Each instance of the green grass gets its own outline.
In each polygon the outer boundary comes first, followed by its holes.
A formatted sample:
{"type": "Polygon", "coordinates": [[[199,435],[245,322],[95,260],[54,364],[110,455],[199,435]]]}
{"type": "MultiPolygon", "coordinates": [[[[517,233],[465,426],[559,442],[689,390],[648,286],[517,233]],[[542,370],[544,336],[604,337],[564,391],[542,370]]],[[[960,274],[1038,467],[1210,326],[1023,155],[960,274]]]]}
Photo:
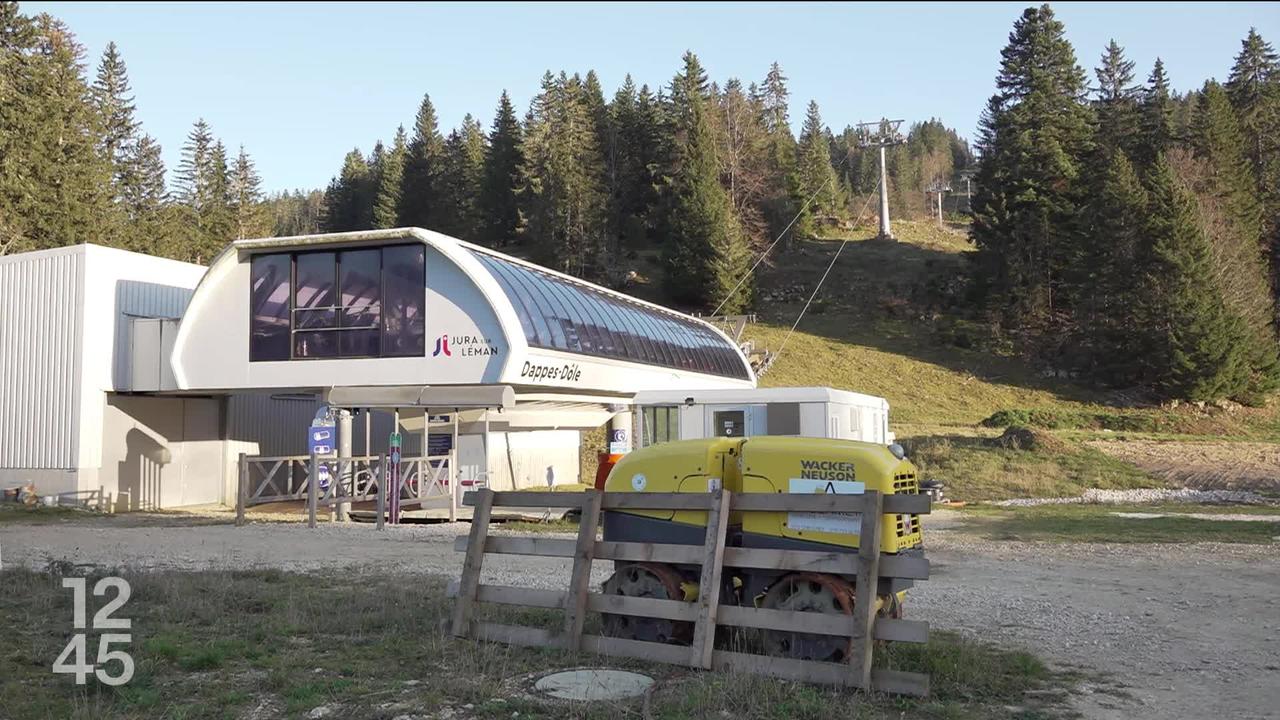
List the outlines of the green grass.
{"type": "Polygon", "coordinates": [[[968,521],[959,527],[961,531],[997,540],[1077,542],[1146,543],[1176,543],[1209,542],[1268,544],[1280,535],[1280,522],[1220,521],[1186,517],[1128,518],[1116,516],[1117,512],[1167,513],[1208,512],[1236,512],[1250,514],[1276,514],[1276,507],[1258,513],[1252,506],[1162,506],[1140,505],[1090,505],[1059,505],[1018,508],[979,507],[964,509],[968,521]]]}
{"type": "MultiPolygon", "coordinates": [[[[443,580],[421,576],[302,575],[279,572],[126,573],[134,596],[117,616],[132,618],[132,654],[138,671],[130,684],[115,689],[94,682],[78,688],[68,676],[51,674],[50,667],[70,635],[71,601],[58,576],[21,570],[0,571],[0,624],[6,635],[0,651],[0,705],[7,720],[46,718],[236,718],[260,707],[259,717],[301,717],[320,704],[340,705],[334,716],[367,717],[436,714],[448,707],[466,717],[615,719],[622,717],[685,718],[718,717],[785,719],[800,717],[970,719],[1062,716],[1062,698],[1072,679],[1051,671],[1035,657],[945,633],[934,633],[929,646],[894,646],[878,654],[882,666],[931,673],[934,693],[928,701],[877,696],[764,678],[659,665],[451,639],[442,629],[452,606],[443,596],[443,580]],[[586,664],[636,668],[658,679],[657,691],[644,700],[586,705],[547,704],[526,695],[528,682],[539,673],[586,664]]],[[[556,612],[485,607],[483,616],[556,628],[563,618],[556,612]]]]}
{"type": "Polygon", "coordinates": [[[1063,451],[1028,451],[991,447],[986,444],[989,438],[974,434],[953,433],[948,435],[905,436],[899,439],[907,450],[909,459],[916,464],[921,478],[941,480],[945,485],[945,497],[969,502],[998,500],[1023,497],[1076,497],[1089,488],[1122,489],[1162,487],[1165,483],[1128,463],[1081,444],[1065,442],[1063,451]]]}
{"type": "Polygon", "coordinates": [[[0,524],[10,523],[19,524],[54,524],[69,521],[81,521],[95,514],[86,511],[65,507],[27,506],[15,503],[0,503],[0,524]]]}

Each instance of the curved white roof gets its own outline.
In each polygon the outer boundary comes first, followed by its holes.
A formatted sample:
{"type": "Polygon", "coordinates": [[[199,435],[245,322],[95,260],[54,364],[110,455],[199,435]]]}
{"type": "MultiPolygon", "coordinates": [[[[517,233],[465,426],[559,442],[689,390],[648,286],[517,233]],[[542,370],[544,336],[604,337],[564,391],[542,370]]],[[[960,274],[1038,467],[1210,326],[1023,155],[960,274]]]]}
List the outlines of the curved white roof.
{"type": "MultiPolygon", "coordinates": [[[[195,292],[174,344],[172,364],[179,387],[185,390],[316,388],[374,386],[494,384],[571,388],[576,392],[629,395],[642,390],[693,388],[754,388],[755,375],[736,343],[707,322],[454,238],[418,228],[395,229],[235,241],[217,257],[195,292]],[[393,357],[339,357],[250,360],[250,319],[264,300],[253,293],[252,258],[265,255],[297,258],[312,253],[341,253],[415,243],[425,245],[425,347],[412,354],[393,357]]],[[[294,298],[276,297],[282,313],[297,312],[294,298]]]]}

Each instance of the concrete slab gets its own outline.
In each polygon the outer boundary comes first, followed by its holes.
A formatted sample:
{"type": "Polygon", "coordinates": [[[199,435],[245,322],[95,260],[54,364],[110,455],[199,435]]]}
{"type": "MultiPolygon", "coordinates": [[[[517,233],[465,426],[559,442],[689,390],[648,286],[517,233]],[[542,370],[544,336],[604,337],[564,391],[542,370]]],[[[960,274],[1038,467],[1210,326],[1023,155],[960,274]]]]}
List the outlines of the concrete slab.
{"type": "Polygon", "coordinates": [[[603,669],[581,669],[555,673],[545,676],[537,681],[534,686],[535,690],[557,699],[580,701],[618,700],[642,695],[653,686],[654,680],[650,677],[633,672],[603,669]]]}

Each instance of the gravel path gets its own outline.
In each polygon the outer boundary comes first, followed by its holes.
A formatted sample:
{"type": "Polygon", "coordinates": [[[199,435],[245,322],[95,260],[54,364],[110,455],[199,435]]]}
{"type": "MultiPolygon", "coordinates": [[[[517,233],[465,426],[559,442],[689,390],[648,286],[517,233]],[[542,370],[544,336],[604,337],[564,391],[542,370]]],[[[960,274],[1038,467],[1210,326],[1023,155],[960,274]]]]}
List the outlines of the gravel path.
{"type": "MultiPolygon", "coordinates": [[[[951,513],[931,517],[928,542],[934,578],[919,584],[908,599],[908,617],[927,619],[937,628],[961,630],[1032,651],[1063,665],[1098,672],[1126,686],[1126,694],[1091,692],[1096,686],[1086,682],[1075,703],[1088,718],[1280,718],[1280,565],[1274,545],[1123,545],[990,542],[945,529],[956,521],[951,513]]],[[[461,558],[452,551],[452,538],[466,531],[467,525],[402,526],[380,533],[368,525],[322,526],[312,531],[299,524],[253,524],[244,528],[169,518],[154,522],[70,521],[52,525],[0,525],[0,551],[4,563],[41,567],[51,559],[142,568],[213,568],[276,567],[309,572],[359,567],[366,572],[457,575],[461,558]]],[[[484,582],[551,588],[562,587],[570,572],[568,560],[494,556],[486,559],[484,582]]],[[[603,581],[607,569],[599,562],[595,580],[603,581]]]]}
{"type": "Polygon", "coordinates": [[[1107,454],[1129,462],[1177,486],[1201,489],[1253,490],[1275,493],[1280,489],[1280,443],[1193,441],[1163,441],[1128,439],[1122,442],[1103,440],[1086,443],[1107,454]]]}

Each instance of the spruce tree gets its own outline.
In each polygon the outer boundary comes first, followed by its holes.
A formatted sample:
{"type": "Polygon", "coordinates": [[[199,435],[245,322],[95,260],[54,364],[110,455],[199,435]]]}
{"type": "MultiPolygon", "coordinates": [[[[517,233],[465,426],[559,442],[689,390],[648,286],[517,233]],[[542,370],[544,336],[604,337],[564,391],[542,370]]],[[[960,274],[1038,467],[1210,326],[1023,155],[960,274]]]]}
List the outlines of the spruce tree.
{"type": "Polygon", "coordinates": [[[1280,59],[1273,47],[1262,38],[1255,28],[1251,28],[1230,72],[1226,90],[1238,115],[1240,128],[1246,142],[1246,152],[1257,176],[1261,176],[1264,162],[1269,152],[1274,152],[1280,143],[1274,135],[1280,127],[1280,59]]]}
{"type": "Polygon", "coordinates": [[[508,93],[504,90],[500,98],[489,139],[489,147],[485,157],[478,203],[482,227],[478,238],[481,243],[493,247],[512,246],[517,240],[520,229],[520,217],[517,195],[520,167],[523,162],[521,128],[508,93]]]}
{"type": "Polygon", "coordinates": [[[264,236],[267,231],[267,221],[264,211],[260,177],[252,160],[241,144],[231,173],[229,190],[234,221],[236,238],[240,239],[264,236]]]}
{"type": "Polygon", "coordinates": [[[99,115],[102,129],[101,140],[101,153],[113,163],[117,192],[119,192],[130,147],[137,140],[136,135],[139,124],[134,118],[135,107],[125,65],[114,42],[110,42],[104,52],[98,68],[96,79],[92,87],[92,96],[99,115]]]}
{"type": "Polygon", "coordinates": [[[121,184],[122,192],[121,203],[132,230],[126,236],[126,249],[175,258],[181,251],[174,246],[175,230],[164,223],[164,211],[168,196],[165,185],[165,167],[162,159],[160,146],[150,135],[144,135],[128,149],[124,164],[125,175],[121,184]]]}
{"type": "Polygon", "coordinates": [[[405,130],[402,126],[397,128],[391,149],[381,161],[377,170],[375,194],[374,193],[371,222],[373,228],[392,228],[398,226],[402,190],[408,153],[405,130]]]}
{"type": "Polygon", "coordinates": [[[1101,59],[1101,64],[1095,71],[1098,83],[1096,92],[1097,122],[1096,144],[1106,153],[1112,150],[1118,150],[1132,156],[1139,144],[1140,117],[1137,99],[1139,90],[1133,85],[1134,62],[1125,58],[1123,49],[1112,39],[1101,59]]]}
{"type": "Polygon", "coordinates": [[[721,185],[715,153],[715,141],[707,116],[707,101],[697,89],[704,75],[695,55],[686,52],[684,71],[672,81],[671,103],[676,141],[676,164],[671,174],[670,238],[664,249],[667,288],[670,297],[682,303],[711,310],[723,299],[723,313],[740,312],[750,304],[755,282],[748,278],[736,292],[731,293],[738,282],[749,275],[751,260],[747,244],[732,210],[728,196],[721,185]]]}
{"type": "Polygon", "coordinates": [[[444,169],[441,178],[441,191],[438,196],[439,203],[438,224],[440,232],[469,241],[474,241],[482,231],[483,219],[480,213],[479,200],[484,173],[485,154],[487,150],[485,136],[478,121],[468,113],[459,129],[452,131],[446,141],[444,169]]]}
{"type": "Polygon", "coordinates": [[[331,181],[325,193],[325,211],[323,225],[326,232],[338,232],[368,229],[372,222],[371,208],[366,205],[367,190],[372,181],[369,165],[360,149],[356,148],[346,154],[340,174],[331,181]]]}
{"type": "Polygon", "coordinates": [[[1136,159],[1140,160],[1144,166],[1150,166],[1157,156],[1169,152],[1175,139],[1173,118],[1174,108],[1174,101],[1171,95],[1169,83],[1162,59],[1157,58],[1147,84],[1142,93],[1141,110],[1141,138],[1136,150],[1136,159]]]}
{"type": "Polygon", "coordinates": [[[797,234],[812,235],[816,230],[814,218],[819,215],[829,215],[835,212],[837,186],[836,177],[831,161],[827,134],[816,101],[810,101],[801,134],[797,156],[795,184],[802,202],[813,199],[797,223],[797,234]]]}
{"type": "Polygon", "coordinates": [[[436,181],[443,171],[444,159],[444,140],[439,131],[437,116],[429,95],[424,95],[415,120],[413,133],[409,142],[403,177],[399,215],[399,225],[434,229],[436,196],[439,192],[436,181]]]}
{"type": "Polygon", "coordinates": [[[798,191],[794,184],[797,148],[795,139],[790,127],[788,112],[789,91],[786,78],[777,62],[773,62],[759,90],[758,102],[766,135],[768,163],[768,184],[774,190],[765,197],[763,205],[771,236],[780,233],[795,215],[799,207],[797,199],[798,191]]]}
{"type": "Polygon", "coordinates": [[[31,19],[20,14],[15,3],[0,4],[0,146],[0,217],[5,228],[5,246],[10,252],[108,240],[111,225],[103,220],[111,214],[111,165],[99,151],[100,124],[81,70],[84,51],[64,24],[46,14],[31,19]]]}
{"type": "Polygon", "coordinates": [[[1085,78],[1062,26],[1048,5],[1027,9],[1016,23],[1004,50],[995,94],[983,119],[983,152],[974,199],[972,237],[978,248],[978,281],[992,307],[1017,327],[1042,327],[1070,302],[1070,288],[1064,285],[1079,254],[1078,214],[1085,198],[1081,175],[1091,149],[1091,114],[1084,102],[1085,78]]]}
{"type": "Polygon", "coordinates": [[[595,125],[591,120],[581,81],[562,72],[558,77],[548,72],[543,77],[541,91],[533,100],[525,127],[522,203],[527,223],[524,236],[537,261],[567,273],[593,279],[605,279],[602,252],[607,231],[607,198],[602,191],[604,173],[595,125]]]}
{"type": "Polygon", "coordinates": [[[1151,245],[1149,266],[1141,286],[1143,318],[1151,338],[1151,346],[1144,356],[1147,367],[1146,378],[1164,397],[1195,401],[1211,401],[1240,394],[1248,387],[1249,373],[1243,348],[1247,347],[1247,334],[1239,317],[1230,312],[1217,287],[1212,258],[1212,246],[1198,226],[1194,199],[1180,185],[1163,156],[1157,159],[1148,180],[1150,201],[1146,215],[1145,232],[1151,245]]]}
{"type": "Polygon", "coordinates": [[[1085,249],[1075,277],[1082,288],[1078,313],[1079,336],[1075,344],[1080,350],[1078,361],[1091,379],[1101,384],[1122,387],[1138,384],[1142,378],[1142,357],[1147,346],[1146,327],[1136,309],[1142,299],[1135,293],[1148,255],[1145,218],[1149,201],[1135,168],[1120,149],[1109,152],[1109,160],[1096,182],[1096,188],[1085,210],[1085,249]]]}

